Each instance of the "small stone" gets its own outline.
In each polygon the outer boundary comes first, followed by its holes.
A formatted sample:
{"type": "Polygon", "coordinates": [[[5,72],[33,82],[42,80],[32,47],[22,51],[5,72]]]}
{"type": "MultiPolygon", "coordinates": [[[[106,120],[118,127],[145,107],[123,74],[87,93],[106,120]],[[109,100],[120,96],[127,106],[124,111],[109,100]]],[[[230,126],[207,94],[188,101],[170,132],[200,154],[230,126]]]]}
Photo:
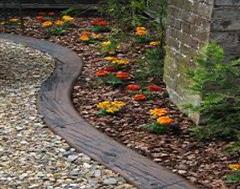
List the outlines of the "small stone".
{"type": "Polygon", "coordinates": [[[84,163],[83,166],[85,169],[88,169],[92,167],[90,164],[86,163],[84,163]]]}
{"type": "Polygon", "coordinates": [[[75,161],[78,157],[77,155],[71,155],[67,157],[67,160],[71,162],[75,161]]]}
{"type": "Polygon", "coordinates": [[[178,170],[178,173],[181,174],[186,174],[188,172],[184,170],[178,170]]]}
{"type": "Polygon", "coordinates": [[[99,170],[95,170],[94,173],[95,178],[96,177],[100,177],[101,175],[101,171],[99,170]]]}
{"type": "Polygon", "coordinates": [[[117,180],[114,178],[108,178],[106,179],[102,182],[106,185],[113,185],[117,184],[117,180]]]}

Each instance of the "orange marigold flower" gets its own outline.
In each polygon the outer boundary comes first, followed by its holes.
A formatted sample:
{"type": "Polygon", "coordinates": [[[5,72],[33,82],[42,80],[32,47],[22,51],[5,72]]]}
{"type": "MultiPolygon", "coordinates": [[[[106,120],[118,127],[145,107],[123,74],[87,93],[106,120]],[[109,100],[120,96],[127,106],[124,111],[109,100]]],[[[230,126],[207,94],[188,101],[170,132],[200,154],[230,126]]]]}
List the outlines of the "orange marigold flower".
{"type": "Polygon", "coordinates": [[[104,27],[108,25],[108,24],[109,23],[102,18],[98,18],[91,21],[91,23],[92,26],[100,26],[104,27]]]}
{"type": "Polygon", "coordinates": [[[128,90],[132,91],[136,91],[140,90],[141,87],[139,85],[135,84],[129,84],[127,87],[128,90]]]}
{"type": "Polygon", "coordinates": [[[89,41],[90,39],[90,32],[86,31],[83,31],[81,34],[79,39],[82,41],[89,41]]]}
{"type": "Polygon", "coordinates": [[[82,41],[89,41],[90,39],[88,35],[84,34],[85,35],[81,35],[79,39],[82,41]]]}
{"type": "Polygon", "coordinates": [[[44,22],[45,20],[46,19],[42,16],[36,16],[36,20],[40,22],[44,22]]]}
{"type": "Polygon", "coordinates": [[[120,79],[127,79],[129,76],[130,75],[126,72],[120,71],[116,73],[116,77],[120,79]]]}
{"type": "Polygon", "coordinates": [[[240,170],[240,163],[236,163],[234,164],[229,164],[228,167],[233,171],[235,171],[240,170]]]}
{"type": "Polygon", "coordinates": [[[52,21],[46,21],[42,23],[42,27],[45,28],[51,27],[53,25],[52,21]]]}
{"type": "Polygon", "coordinates": [[[145,95],[143,94],[137,94],[132,98],[136,101],[145,101],[147,99],[145,95]]]}
{"type": "Polygon", "coordinates": [[[107,71],[102,69],[102,70],[97,71],[95,75],[98,77],[104,77],[108,75],[110,73],[107,71]]]}
{"type": "Polygon", "coordinates": [[[156,91],[160,91],[163,89],[157,85],[153,84],[152,84],[147,87],[149,91],[158,92],[156,91]]]}
{"type": "Polygon", "coordinates": [[[156,109],[152,109],[151,108],[150,113],[153,117],[158,118],[162,116],[165,116],[168,112],[166,108],[154,108],[156,109]]]}
{"type": "Polygon", "coordinates": [[[147,31],[145,27],[137,27],[135,33],[135,35],[143,37],[143,36],[147,35],[148,32],[147,31]]]}
{"type": "Polygon", "coordinates": [[[173,123],[175,121],[173,119],[168,116],[161,116],[163,117],[159,117],[157,120],[157,124],[158,123],[162,125],[169,125],[173,123]]]}

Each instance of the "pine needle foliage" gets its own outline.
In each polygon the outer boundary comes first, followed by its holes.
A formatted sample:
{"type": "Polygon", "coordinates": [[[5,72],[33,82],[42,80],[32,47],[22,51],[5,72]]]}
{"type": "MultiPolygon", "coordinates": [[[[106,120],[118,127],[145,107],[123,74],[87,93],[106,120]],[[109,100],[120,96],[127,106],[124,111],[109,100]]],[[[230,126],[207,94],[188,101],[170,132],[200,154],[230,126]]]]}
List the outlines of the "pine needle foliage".
{"type": "Polygon", "coordinates": [[[201,51],[198,56],[196,60],[196,68],[192,71],[189,72],[188,76],[192,79],[193,83],[191,87],[191,90],[200,95],[202,99],[200,106],[190,108],[194,111],[199,111],[203,118],[203,120],[200,125],[195,127],[193,130],[196,136],[201,139],[206,140],[212,139],[231,140],[240,140],[240,69],[240,59],[226,62],[224,60],[224,54],[223,50],[220,46],[215,43],[212,43],[205,46],[201,51]]]}

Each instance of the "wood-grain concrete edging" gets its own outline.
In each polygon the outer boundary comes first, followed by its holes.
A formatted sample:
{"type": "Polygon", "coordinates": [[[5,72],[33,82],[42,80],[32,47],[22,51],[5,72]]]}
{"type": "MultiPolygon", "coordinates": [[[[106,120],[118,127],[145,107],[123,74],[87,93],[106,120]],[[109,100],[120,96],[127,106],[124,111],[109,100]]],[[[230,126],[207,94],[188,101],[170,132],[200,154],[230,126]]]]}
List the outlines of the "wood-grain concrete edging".
{"type": "Polygon", "coordinates": [[[30,47],[47,53],[56,59],[56,68],[50,77],[42,85],[39,94],[39,110],[42,115],[45,122],[50,129],[69,143],[73,147],[77,150],[86,154],[95,160],[123,176],[132,184],[141,189],[192,189],[196,188],[183,178],[170,172],[170,171],[156,163],[119,143],[99,131],[85,121],[74,108],[71,99],[71,95],[73,84],[77,78],[81,74],[82,66],[82,61],[77,54],[69,49],[47,41],[22,36],[7,34],[0,34],[0,38],[23,44],[30,47]]]}

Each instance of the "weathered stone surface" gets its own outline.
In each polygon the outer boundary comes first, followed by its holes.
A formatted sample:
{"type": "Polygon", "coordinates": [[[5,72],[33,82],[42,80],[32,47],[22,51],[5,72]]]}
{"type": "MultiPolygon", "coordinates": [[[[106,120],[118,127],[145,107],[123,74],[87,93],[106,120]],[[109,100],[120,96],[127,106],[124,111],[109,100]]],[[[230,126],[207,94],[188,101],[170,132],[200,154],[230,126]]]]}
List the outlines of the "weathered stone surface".
{"type": "MultiPolygon", "coordinates": [[[[191,95],[187,88],[191,84],[186,77],[186,73],[189,68],[195,69],[193,63],[199,49],[206,43],[213,41],[218,42],[224,49],[228,59],[240,57],[240,0],[168,0],[168,20],[166,37],[167,47],[167,53],[165,63],[164,78],[172,101],[182,109],[182,105],[191,103],[196,104],[200,103],[200,98],[195,95],[191,95]]],[[[199,114],[191,114],[190,116],[195,122],[199,121],[199,114]]]]}

